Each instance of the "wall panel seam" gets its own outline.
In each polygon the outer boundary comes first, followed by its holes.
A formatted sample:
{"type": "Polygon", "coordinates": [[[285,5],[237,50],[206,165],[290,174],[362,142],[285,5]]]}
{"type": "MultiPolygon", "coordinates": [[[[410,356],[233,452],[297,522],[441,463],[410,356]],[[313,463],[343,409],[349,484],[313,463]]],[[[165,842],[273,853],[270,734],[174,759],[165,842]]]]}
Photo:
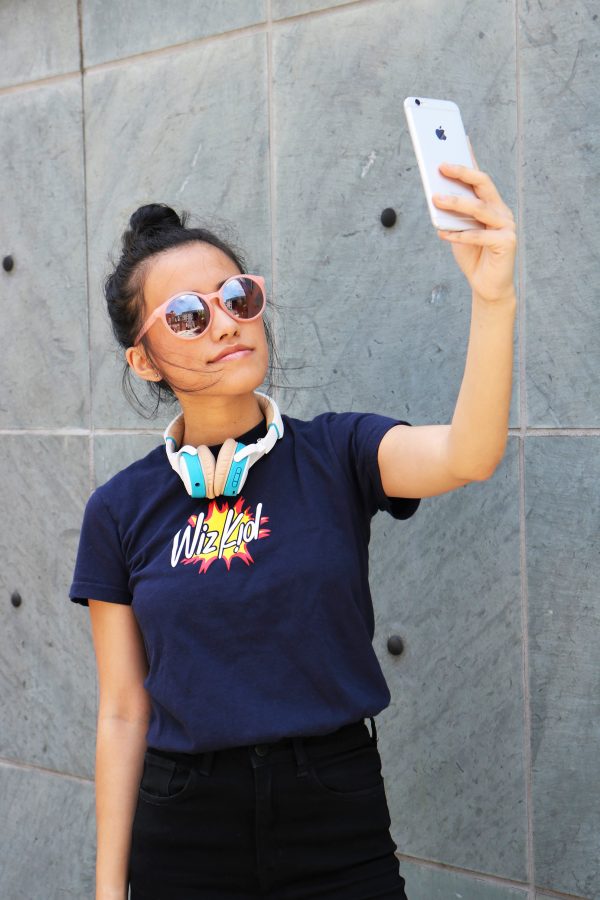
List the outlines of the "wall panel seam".
{"type": "MultiPolygon", "coordinates": [[[[528,433],[526,382],[526,338],[523,281],[522,241],[524,231],[522,218],[524,207],[522,164],[523,111],[522,106],[519,28],[520,0],[514,0],[513,20],[514,24],[516,124],[516,174],[517,276],[519,412],[518,469],[519,514],[520,526],[519,530],[521,622],[521,650],[523,707],[522,711],[523,729],[522,747],[525,796],[526,843],[526,865],[529,888],[529,900],[535,900],[535,852],[533,830],[533,799],[532,780],[533,776],[531,718],[531,702],[529,686],[529,622],[527,566],[525,475],[525,437],[528,433]]],[[[553,432],[549,429],[532,430],[534,434],[547,436],[553,432]]]]}

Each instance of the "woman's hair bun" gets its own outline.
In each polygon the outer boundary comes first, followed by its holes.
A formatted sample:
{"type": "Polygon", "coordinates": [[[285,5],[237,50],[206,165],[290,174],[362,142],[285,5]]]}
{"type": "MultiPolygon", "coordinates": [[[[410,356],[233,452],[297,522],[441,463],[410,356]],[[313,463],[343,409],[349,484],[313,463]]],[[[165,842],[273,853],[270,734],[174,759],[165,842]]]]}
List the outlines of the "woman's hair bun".
{"type": "Polygon", "coordinates": [[[135,235],[139,235],[147,231],[174,226],[181,227],[182,223],[179,216],[172,208],[165,204],[161,203],[154,203],[140,206],[131,216],[129,222],[129,229],[135,235]]]}

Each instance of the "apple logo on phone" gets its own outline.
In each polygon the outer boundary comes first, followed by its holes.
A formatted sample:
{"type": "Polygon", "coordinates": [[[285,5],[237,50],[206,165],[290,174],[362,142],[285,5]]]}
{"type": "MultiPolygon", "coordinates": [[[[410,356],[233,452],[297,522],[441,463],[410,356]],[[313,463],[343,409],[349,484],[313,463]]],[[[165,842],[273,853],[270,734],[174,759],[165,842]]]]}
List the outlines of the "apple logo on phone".
{"type": "Polygon", "coordinates": [[[438,139],[445,140],[447,139],[446,134],[445,136],[444,130],[442,126],[441,126],[437,129],[436,129],[435,133],[438,138],[438,139]]]}

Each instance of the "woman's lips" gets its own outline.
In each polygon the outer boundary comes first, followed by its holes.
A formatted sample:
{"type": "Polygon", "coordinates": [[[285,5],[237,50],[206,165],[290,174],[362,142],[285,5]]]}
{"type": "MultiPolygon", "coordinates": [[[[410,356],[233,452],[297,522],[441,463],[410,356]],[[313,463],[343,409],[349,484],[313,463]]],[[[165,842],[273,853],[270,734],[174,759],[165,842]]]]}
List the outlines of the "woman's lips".
{"type": "Polygon", "coordinates": [[[226,354],[213,362],[219,363],[243,357],[248,355],[253,351],[250,349],[245,349],[226,354]]]}

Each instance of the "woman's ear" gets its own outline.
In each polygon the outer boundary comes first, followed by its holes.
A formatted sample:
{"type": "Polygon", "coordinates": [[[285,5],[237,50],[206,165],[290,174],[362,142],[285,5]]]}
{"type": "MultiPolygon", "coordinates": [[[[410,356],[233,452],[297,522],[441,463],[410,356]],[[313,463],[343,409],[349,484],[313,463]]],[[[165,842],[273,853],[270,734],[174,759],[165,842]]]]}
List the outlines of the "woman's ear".
{"type": "Polygon", "coordinates": [[[154,364],[150,363],[141,349],[137,346],[127,348],[125,352],[126,361],[139,377],[145,380],[154,381],[158,379],[162,381],[162,376],[157,372],[154,364]]]}

